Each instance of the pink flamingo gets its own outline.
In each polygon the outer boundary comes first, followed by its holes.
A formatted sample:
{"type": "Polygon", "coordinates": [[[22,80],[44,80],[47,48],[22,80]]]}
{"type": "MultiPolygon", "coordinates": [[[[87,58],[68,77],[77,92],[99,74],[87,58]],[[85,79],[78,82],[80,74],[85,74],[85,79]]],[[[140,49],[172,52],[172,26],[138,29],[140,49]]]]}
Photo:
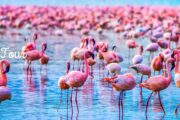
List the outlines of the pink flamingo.
{"type": "Polygon", "coordinates": [[[11,99],[11,93],[10,89],[6,86],[7,84],[7,78],[6,73],[9,72],[10,64],[8,60],[1,60],[0,63],[0,103],[3,101],[10,99],[9,100],[11,99]],[[5,65],[5,70],[4,68],[5,65]]]}
{"type": "Polygon", "coordinates": [[[40,59],[39,60],[39,61],[41,65],[40,72],[42,69],[42,65],[46,65],[46,75],[47,73],[47,65],[49,61],[49,57],[45,54],[45,50],[47,49],[47,45],[45,41],[42,45],[44,47],[42,51],[42,55],[40,59]]]}
{"type": "Polygon", "coordinates": [[[138,64],[142,63],[143,59],[142,53],[143,51],[143,46],[141,46],[143,45],[139,46],[139,51],[138,55],[136,55],[134,56],[132,62],[133,60],[133,64],[138,64]]]}
{"type": "Polygon", "coordinates": [[[113,89],[119,92],[120,92],[119,101],[119,120],[120,120],[120,105],[122,108],[121,107],[122,111],[122,120],[123,120],[123,92],[128,90],[132,90],[136,85],[136,81],[132,73],[124,73],[126,74],[116,76],[112,78],[111,84],[112,84],[113,89]]]}
{"type": "Polygon", "coordinates": [[[172,79],[171,72],[169,66],[169,62],[171,62],[175,60],[171,58],[169,58],[166,63],[167,71],[168,75],[169,76],[165,77],[161,75],[151,77],[144,82],[139,85],[141,87],[143,87],[152,91],[152,92],[149,97],[146,105],[146,114],[147,114],[149,102],[151,97],[153,93],[158,93],[158,94],[160,105],[164,113],[165,113],[165,111],[162,104],[160,96],[160,91],[165,89],[169,86],[172,79]]]}
{"type": "MultiPolygon", "coordinates": [[[[138,73],[142,74],[140,81],[141,84],[143,80],[143,78],[144,75],[148,76],[149,79],[151,75],[151,69],[148,65],[142,64],[136,64],[129,67],[133,69],[137,72],[138,75],[138,73]]],[[[140,90],[140,95],[142,95],[142,87],[140,90]]]]}
{"type": "Polygon", "coordinates": [[[150,52],[149,59],[150,61],[150,57],[153,57],[153,53],[157,51],[159,47],[157,43],[152,43],[148,45],[145,49],[145,51],[149,51],[150,52]]]}
{"type": "Polygon", "coordinates": [[[138,44],[133,40],[128,40],[127,39],[126,44],[129,49],[129,55],[131,58],[130,53],[131,48],[132,50],[137,47],[138,47],[138,44]]]}
{"type": "MultiPolygon", "coordinates": [[[[173,51],[177,53],[176,59],[175,72],[174,70],[175,76],[174,80],[175,80],[176,87],[180,88],[180,77],[179,64],[179,56],[180,58],[179,53],[178,51],[173,51]]],[[[175,114],[177,114],[178,110],[179,106],[180,108],[180,103],[176,108],[175,110],[175,114]]]]}
{"type": "MultiPolygon", "coordinates": [[[[58,81],[58,86],[60,89],[61,90],[60,95],[61,96],[60,105],[62,104],[62,90],[67,90],[67,117],[68,115],[68,102],[69,90],[70,86],[66,83],[66,77],[65,76],[61,76],[58,81]]],[[[66,76],[69,72],[70,68],[70,62],[67,62],[66,65],[66,76]]],[[[58,109],[59,109],[59,108],[58,107],[58,109]]]]}
{"type": "Polygon", "coordinates": [[[77,108],[78,112],[79,111],[77,98],[78,88],[84,85],[85,82],[87,78],[89,73],[89,69],[87,59],[89,56],[90,54],[92,57],[92,53],[88,51],[84,54],[85,66],[86,64],[86,70],[85,72],[77,71],[73,71],[69,72],[66,76],[64,76],[65,81],[64,82],[72,88],[71,97],[71,106],[72,104],[72,99],[73,89],[76,88],[76,95],[75,100],[77,108]]]}
{"type": "Polygon", "coordinates": [[[162,54],[160,53],[158,56],[154,57],[151,63],[151,66],[154,71],[154,75],[155,73],[155,71],[159,71],[160,72],[163,68],[163,64],[164,58],[162,54]]]}

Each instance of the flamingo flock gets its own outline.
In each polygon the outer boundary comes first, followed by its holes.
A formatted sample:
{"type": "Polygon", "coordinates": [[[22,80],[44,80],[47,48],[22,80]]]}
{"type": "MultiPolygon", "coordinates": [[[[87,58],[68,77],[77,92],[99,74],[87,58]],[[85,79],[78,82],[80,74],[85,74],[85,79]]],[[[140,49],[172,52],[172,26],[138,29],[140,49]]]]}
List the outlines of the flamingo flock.
{"type": "MultiPolygon", "coordinates": [[[[62,95],[62,90],[72,91],[69,100],[69,92],[67,92],[67,109],[68,107],[68,101],[70,100],[71,108],[73,113],[73,93],[75,90],[75,101],[78,114],[80,110],[78,104],[78,92],[82,86],[83,87],[90,76],[94,78],[93,73],[95,68],[99,65],[99,71],[104,73],[107,72],[107,75],[103,77],[101,82],[110,84],[113,89],[119,93],[119,101],[118,105],[119,111],[119,120],[124,118],[124,112],[123,99],[125,91],[133,90],[136,86],[140,88],[140,95],[143,96],[142,90],[145,89],[151,91],[146,104],[146,116],[147,114],[149,105],[152,95],[157,93],[160,106],[164,114],[166,114],[166,110],[163,106],[163,102],[160,95],[160,91],[167,89],[174,80],[174,86],[180,88],[180,73],[179,69],[180,53],[180,27],[179,23],[180,19],[180,8],[168,7],[153,7],[143,6],[139,7],[135,6],[111,7],[48,7],[26,6],[19,7],[11,6],[2,6],[0,9],[0,27],[3,29],[0,34],[6,35],[9,28],[14,28],[19,29],[24,28],[34,31],[38,31],[33,34],[32,42],[29,42],[29,38],[25,38],[25,45],[22,46],[21,53],[27,66],[27,75],[32,75],[32,62],[39,60],[40,66],[40,71],[42,71],[42,66],[46,64],[46,72],[47,70],[47,66],[50,59],[46,52],[48,45],[44,40],[39,46],[37,43],[39,35],[43,35],[42,32],[55,36],[63,36],[64,34],[73,35],[80,35],[79,41],[79,45],[72,48],[69,54],[69,59],[66,65],[66,74],[59,77],[58,86],[61,91],[61,97],[62,95]],[[115,35],[121,37],[117,44],[111,45],[112,40],[106,41],[100,38],[96,38],[93,33],[97,33],[100,37],[109,33],[107,32],[112,30],[115,35]],[[124,57],[124,51],[118,50],[122,45],[128,49],[129,55],[124,57]],[[122,72],[125,68],[120,65],[125,61],[129,61],[128,71],[122,72]],[[141,74],[140,82],[133,72],[136,71],[137,75],[141,74]],[[143,79],[144,75],[148,77],[144,81],[143,79]],[[147,44],[143,44],[143,41],[148,41],[147,44]],[[148,60],[146,60],[146,55],[148,55],[148,60]],[[138,49],[138,53],[134,52],[138,49]]],[[[10,90],[7,86],[7,78],[6,74],[9,70],[10,64],[9,60],[0,60],[0,102],[11,98],[11,94],[10,90]]],[[[175,113],[178,114],[179,103],[175,109],[175,113]]]]}

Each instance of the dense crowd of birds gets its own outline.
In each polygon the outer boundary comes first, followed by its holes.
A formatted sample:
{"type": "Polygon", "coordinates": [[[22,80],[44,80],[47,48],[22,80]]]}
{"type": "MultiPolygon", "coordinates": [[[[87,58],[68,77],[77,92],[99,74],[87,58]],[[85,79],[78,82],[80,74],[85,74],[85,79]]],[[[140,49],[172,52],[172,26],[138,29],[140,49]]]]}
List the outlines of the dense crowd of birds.
{"type": "MultiPolygon", "coordinates": [[[[1,34],[6,34],[7,30],[12,28],[21,29],[21,28],[32,29],[47,31],[53,35],[57,35],[61,36],[65,32],[69,34],[74,34],[77,30],[83,35],[80,41],[80,45],[72,49],[70,53],[71,61],[67,61],[66,75],[59,77],[58,85],[61,91],[71,89],[71,95],[70,100],[72,105],[73,92],[75,89],[76,93],[75,100],[78,112],[79,110],[77,103],[79,101],[77,100],[78,88],[82,87],[86,81],[89,75],[93,77],[92,72],[95,64],[100,64],[100,69],[107,69],[108,73],[107,77],[103,78],[103,82],[111,84],[113,89],[120,92],[119,103],[119,116],[120,114],[120,107],[122,112],[122,120],[123,118],[123,100],[124,92],[133,89],[138,84],[140,88],[140,93],[142,96],[142,88],[152,91],[147,101],[146,110],[146,114],[148,111],[148,107],[150,99],[153,93],[157,93],[159,98],[160,106],[165,114],[165,111],[160,96],[160,92],[168,87],[172,81],[172,74],[173,74],[176,87],[180,88],[180,69],[179,71],[180,46],[179,42],[180,38],[180,8],[176,7],[150,7],[146,6],[138,7],[127,6],[121,7],[48,7],[26,6],[17,7],[13,6],[0,7],[0,20],[1,34]],[[121,67],[119,64],[127,59],[122,57],[120,52],[116,49],[116,45],[114,45],[112,51],[108,42],[96,40],[91,35],[92,30],[100,34],[106,34],[107,30],[114,31],[118,35],[122,35],[126,42],[125,44],[129,50],[129,57],[132,58],[132,63],[129,67],[141,75],[140,84],[133,73],[129,72],[121,74],[121,67]],[[143,52],[149,52],[150,54],[148,60],[150,62],[151,66],[144,64],[144,59],[143,52]],[[150,40],[150,43],[145,46],[136,42],[144,37],[144,40],[150,40]],[[138,54],[134,55],[132,51],[138,48],[138,54]],[[160,73],[152,75],[152,71],[160,73]],[[143,76],[147,76],[147,80],[143,80],[143,76]],[[71,71],[70,70],[71,63],[73,67],[71,71]],[[174,73],[170,71],[174,70],[174,73]]],[[[26,43],[22,48],[21,53],[28,65],[27,68],[28,74],[32,75],[31,68],[31,63],[34,61],[39,60],[41,65],[48,65],[49,57],[45,53],[48,44],[44,41],[41,46],[42,50],[37,49],[36,41],[39,33],[38,32],[33,34],[33,41],[29,42],[25,39],[26,43]]],[[[7,79],[6,74],[9,70],[10,64],[8,60],[0,60],[0,102],[11,98],[11,91],[6,87],[7,83],[7,79]]],[[[179,104],[174,112],[177,113],[179,104]]]]}

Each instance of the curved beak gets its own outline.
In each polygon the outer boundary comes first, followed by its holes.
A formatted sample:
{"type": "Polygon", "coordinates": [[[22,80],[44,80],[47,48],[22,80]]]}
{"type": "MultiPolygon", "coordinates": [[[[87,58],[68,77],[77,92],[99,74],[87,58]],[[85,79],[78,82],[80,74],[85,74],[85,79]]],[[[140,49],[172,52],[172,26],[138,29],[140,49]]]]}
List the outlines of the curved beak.
{"type": "Polygon", "coordinates": [[[10,68],[10,66],[11,65],[7,64],[6,68],[3,72],[4,75],[6,73],[9,72],[10,68]]]}

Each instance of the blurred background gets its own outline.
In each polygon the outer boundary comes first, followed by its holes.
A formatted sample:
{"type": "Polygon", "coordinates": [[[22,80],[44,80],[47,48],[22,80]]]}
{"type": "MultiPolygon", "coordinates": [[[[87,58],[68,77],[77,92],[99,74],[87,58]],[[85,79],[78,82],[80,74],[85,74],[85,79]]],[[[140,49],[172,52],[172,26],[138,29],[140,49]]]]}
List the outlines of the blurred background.
{"type": "Polygon", "coordinates": [[[180,6],[180,0],[1,0],[0,5],[50,5],[54,6],[58,5],[60,6],[77,5],[82,5],[95,6],[112,5],[157,5],[174,6],[180,6]]]}

